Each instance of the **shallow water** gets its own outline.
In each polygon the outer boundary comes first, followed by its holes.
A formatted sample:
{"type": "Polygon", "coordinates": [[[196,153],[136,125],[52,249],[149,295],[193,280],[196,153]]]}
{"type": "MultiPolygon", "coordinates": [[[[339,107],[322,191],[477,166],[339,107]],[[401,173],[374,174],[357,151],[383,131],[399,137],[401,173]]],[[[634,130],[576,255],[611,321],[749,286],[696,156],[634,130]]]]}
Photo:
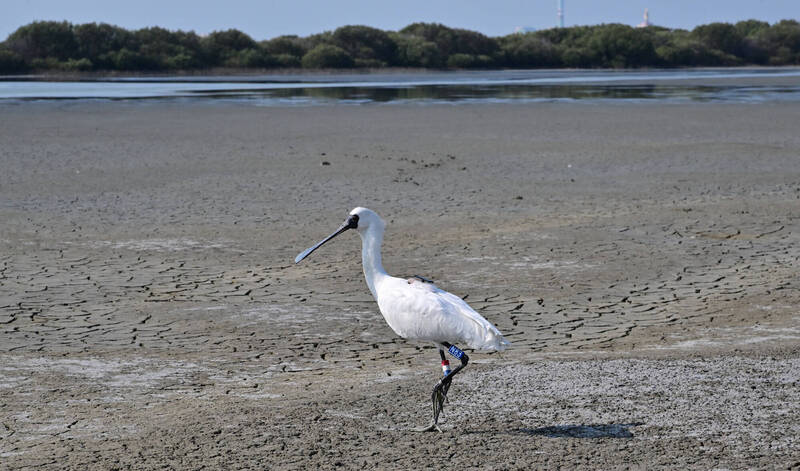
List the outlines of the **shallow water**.
{"type": "Polygon", "coordinates": [[[800,68],[776,69],[712,69],[625,71],[592,70],[588,71],[495,71],[362,74],[314,74],[292,75],[173,77],[88,79],[77,81],[45,81],[38,77],[0,77],[0,103],[66,100],[128,100],[239,101],[261,106],[391,103],[489,103],[542,102],[656,102],[666,103],[711,102],[750,103],[781,101],[800,101],[800,68]],[[741,83],[764,78],[790,78],[781,85],[741,83]]]}

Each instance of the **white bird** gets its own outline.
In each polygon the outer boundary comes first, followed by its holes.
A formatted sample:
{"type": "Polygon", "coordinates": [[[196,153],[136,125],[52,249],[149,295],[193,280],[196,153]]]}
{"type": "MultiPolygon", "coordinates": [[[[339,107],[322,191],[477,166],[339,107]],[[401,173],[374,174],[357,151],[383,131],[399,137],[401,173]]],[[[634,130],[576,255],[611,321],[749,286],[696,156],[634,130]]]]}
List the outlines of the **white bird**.
{"type": "Polygon", "coordinates": [[[497,328],[474,310],[461,298],[437,287],[428,279],[418,276],[406,279],[389,276],[383,268],[381,258],[381,246],[386,223],[373,211],[360,206],[351,211],[346,221],[331,235],[299,254],[294,260],[297,264],[322,245],[348,229],[356,229],[362,240],[362,256],[363,270],[369,290],[377,302],[381,313],[392,330],[402,338],[414,341],[431,341],[439,348],[444,376],[435,386],[431,396],[433,407],[433,424],[418,430],[423,431],[441,430],[437,424],[453,377],[467,365],[469,358],[463,351],[453,344],[459,343],[466,344],[469,348],[488,351],[502,351],[510,345],[497,328]],[[446,350],[462,364],[451,371],[445,355],[446,350]]]}

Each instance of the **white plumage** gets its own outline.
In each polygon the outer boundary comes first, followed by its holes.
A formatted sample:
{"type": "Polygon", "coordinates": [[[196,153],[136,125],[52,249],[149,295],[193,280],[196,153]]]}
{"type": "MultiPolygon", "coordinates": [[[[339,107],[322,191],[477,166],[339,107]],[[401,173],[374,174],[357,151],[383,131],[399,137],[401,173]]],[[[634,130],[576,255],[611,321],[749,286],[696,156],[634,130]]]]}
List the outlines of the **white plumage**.
{"type": "Polygon", "coordinates": [[[441,289],[424,279],[391,277],[383,268],[381,258],[381,248],[385,226],[384,222],[374,211],[359,206],[350,212],[350,216],[337,231],[295,257],[296,264],[319,247],[339,234],[350,229],[356,229],[362,240],[362,262],[366,282],[386,322],[397,335],[408,340],[433,342],[439,348],[444,375],[432,391],[433,423],[422,430],[439,430],[438,421],[452,378],[466,366],[468,361],[467,355],[453,344],[465,344],[473,349],[489,351],[503,351],[509,345],[497,328],[475,311],[461,298],[441,289]],[[445,356],[445,350],[462,362],[452,373],[445,356]]]}
{"type": "Polygon", "coordinates": [[[377,302],[380,310],[386,321],[396,334],[409,340],[434,342],[438,345],[464,343],[473,349],[503,351],[509,344],[493,325],[470,307],[464,300],[429,283],[420,280],[399,278],[388,275],[382,266],[381,251],[385,223],[374,211],[358,206],[350,212],[351,217],[357,216],[357,230],[362,240],[362,259],[364,274],[369,288],[377,302]]]}
{"type": "Polygon", "coordinates": [[[496,327],[471,308],[462,298],[440,289],[433,284],[411,279],[405,279],[387,276],[376,285],[376,300],[380,310],[386,321],[396,334],[406,339],[420,341],[430,341],[439,344],[446,342],[453,344],[465,344],[473,349],[502,351],[509,345],[496,327]]]}

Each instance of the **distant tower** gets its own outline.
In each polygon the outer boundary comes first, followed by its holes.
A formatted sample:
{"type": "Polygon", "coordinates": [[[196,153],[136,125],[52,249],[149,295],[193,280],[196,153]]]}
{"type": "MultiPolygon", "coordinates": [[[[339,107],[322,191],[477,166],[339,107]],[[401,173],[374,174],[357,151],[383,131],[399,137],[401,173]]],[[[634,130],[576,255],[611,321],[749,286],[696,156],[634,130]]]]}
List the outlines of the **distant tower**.
{"type": "Polygon", "coordinates": [[[652,24],[649,20],[649,10],[645,7],[643,18],[643,22],[637,25],[637,27],[641,27],[639,28],[651,26],[652,24]]]}
{"type": "Polygon", "coordinates": [[[558,0],[558,21],[559,27],[563,28],[564,26],[564,0],[558,0]]]}

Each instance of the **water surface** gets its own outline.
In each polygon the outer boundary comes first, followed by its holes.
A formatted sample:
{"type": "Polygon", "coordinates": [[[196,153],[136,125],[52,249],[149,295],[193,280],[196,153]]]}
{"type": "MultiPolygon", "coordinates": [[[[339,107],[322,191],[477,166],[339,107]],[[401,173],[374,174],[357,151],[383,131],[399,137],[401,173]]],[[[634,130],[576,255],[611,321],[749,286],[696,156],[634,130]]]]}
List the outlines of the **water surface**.
{"type": "Polygon", "coordinates": [[[35,101],[78,100],[145,100],[238,101],[261,106],[383,103],[455,103],[572,102],[716,102],[749,103],[780,101],[800,101],[800,68],[750,69],[734,69],[648,70],[643,71],[581,70],[554,70],[341,74],[278,74],[255,76],[210,76],[84,79],[73,81],[47,81],[37,77],[0,77],[0,103],[35,101]]]}

